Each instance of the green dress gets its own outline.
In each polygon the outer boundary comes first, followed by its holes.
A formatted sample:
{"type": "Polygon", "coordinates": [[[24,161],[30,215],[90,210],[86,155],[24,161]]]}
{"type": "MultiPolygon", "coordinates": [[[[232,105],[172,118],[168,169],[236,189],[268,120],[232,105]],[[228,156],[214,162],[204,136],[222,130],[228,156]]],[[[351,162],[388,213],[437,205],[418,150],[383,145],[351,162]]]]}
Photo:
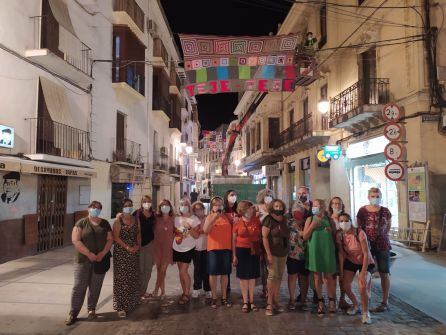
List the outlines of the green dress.
{"type": "MultiPolygon", "coordinates": [[[[332,233],[332,227],[328,217],[324,216],[321,220],[321,226],[313,231],[307,245],[306,264],[306,268],[310,271],[315,272],[332,273],[336,273],[336,259],[335,246],[332,233]]],[[[311,219],[314,220],[315,216],[311,219]]]]}

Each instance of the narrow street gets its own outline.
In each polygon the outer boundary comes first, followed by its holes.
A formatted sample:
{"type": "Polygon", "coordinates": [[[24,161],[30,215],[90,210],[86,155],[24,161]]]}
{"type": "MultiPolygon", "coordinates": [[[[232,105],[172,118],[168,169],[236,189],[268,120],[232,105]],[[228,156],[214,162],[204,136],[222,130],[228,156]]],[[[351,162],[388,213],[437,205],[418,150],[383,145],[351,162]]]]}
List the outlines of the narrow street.
{"type": "MultiPolygon", "coordinates": [[[[201,297],[184,307],[177,305],[179,292],[176,267],[169,267],[166,285],[167,298],[162,301],[154,301],[141,305],[126,320],[120,320],[112,307],[112,269],[106,276],[98,307],[99,318],[95,321],[89,322],[85,320],[86,310],[81,311],[81,320],[74,325],[67,327],[63,323],[68,310],[73,278],[71,261],[73,249],[68,247],[43,254],[24,258],[0,265],[0,334],[115,334],[124,335],[149,334],[153,335],[188,334],[325,334],[340,334],[344,335],[357,334],[446,334],[446,326],[408,304],[404,298],[410,296],[417,279],[410,277],[404,278],[405,274],[398,263],[404,264],[406,258],[411,262],[411,257],[398,248],[402,255],[394,262],[392,278],[395,288],[394,292],[398,297],[392,295],[390,300],[391,312],[372,315],[373,325],[362,325],[359,317],[350,317],[339,312],[333,318],[327,315],[319,319],[314,312],[288,312],[272,317],[265,317],[263,308],[258,312],[242,314],[238,282],[233,274],[232,281],[234,306],[230,309],[219,306],[217,310],[212,310],[201,297]],[[400,285],[405,281],[407,286],[400,285]]],[[[431,290],[428,285],[422,285],[417,292],[418,300],[427,300],[425,290],[431,290]]],[[[372,306],[378,302],[378,279],[375,279],[372,297],[372,306]]],[[[287,302],[286,280],[281,287],[282,305],[287,302]]],[[[444,315],[445,305],[437,297],[437,313],[444,315]]],[[[432,268],[427,262],[422,264],[428,274],[432,268]]],[[[446,268],[442,267],[442,272],[436,272],[444,275],[446,268]]],[[[259,306],[263,306],[263,301],[257,301],[259,306]]],[[[152,279],[150,289],[154,286],[152,279]]]]}

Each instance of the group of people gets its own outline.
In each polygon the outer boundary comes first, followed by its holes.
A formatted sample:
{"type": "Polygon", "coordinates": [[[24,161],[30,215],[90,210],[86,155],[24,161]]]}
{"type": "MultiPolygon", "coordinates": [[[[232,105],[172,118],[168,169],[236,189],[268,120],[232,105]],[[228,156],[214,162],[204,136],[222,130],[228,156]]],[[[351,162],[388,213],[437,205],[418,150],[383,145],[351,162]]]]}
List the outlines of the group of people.
{"type": "Polygon", "coordinates": [[[267,301],[265,315],[270,316],[285,311],[280,304],[279,293],[284,273],[287,268],[289,298],[287,309],[291,311],[296,309],[309,310],[307,298],[310,287],[313,291],[313,301],[319,316],[342,309],[349,315],[362,314],[362,323],[370,324],[369,302],[371,285],[371,275],[376,269],[381,277],[382,303],[373,310],[379,312],[388,311],[390,246],[388,234],[391,224],[391,212],[381,205],[382,194],[378,188],[371,188],[368,194],[369,204],[359,209],[354,223],[340,197],[333,197],[327,206],[323,199],[311,200],[307,187],[300,187],[296,194],[297,200],[289,211],[282,200],[275,198],[271,190],[265,189],[259,192],[255,204],[247,200],[237,201],[236,191],[228,190],[225,196],[212,198],[207,215],[203,203],[196,200],[193,204],[187,196],[181,199],[177,215],[170,201],[164,198],[154,209],[151,196],[144,196],[138,209],[134,210],[133,202],[129,199],[124,200],[122,211],[117,216],[112,229],[107,221],[100,218],[102,204],[95,200],[88,206],[88,217],[78,221],[73,229],[72,238],[76,251],[74,276],[75,280],[71,300],[71,308],[66,325],[74,324],[81,309],[88,288],[88,319],[93,319],[105,274],[110,267],[111,249],[113,243],[113,305],[119,317],[125,317],[141,302],[165,296],[165,281],[168,265],[177,264],[182,293],[177,304],[187,305],[191,298],[198,298],[202,289],[211,308],[218,308],[217,288],[220,283],[220,306],[232,307],[229,279],[234,266],[243,297],[241,312],[258,311],[254,298],[255,285],[260,282],[263,287],[262,295],[267,301]],[[158,271],[153,293],[146,292],[154,264],[158,271]],[[358,271],[359,300],[352,290],[352,283],[358,271]],[[192,261],[194,266],[193,284],[188,270],[192,261]],[[324,298],[324,291],[328,298],[328,307],[324,298]],[[337,285],[341,294],[337,300],[337,285]],[[300,293],[296,299],[297,283],[300,293]],[[346,301],[346,296],[350,299],[351,304],[346,301]]]}

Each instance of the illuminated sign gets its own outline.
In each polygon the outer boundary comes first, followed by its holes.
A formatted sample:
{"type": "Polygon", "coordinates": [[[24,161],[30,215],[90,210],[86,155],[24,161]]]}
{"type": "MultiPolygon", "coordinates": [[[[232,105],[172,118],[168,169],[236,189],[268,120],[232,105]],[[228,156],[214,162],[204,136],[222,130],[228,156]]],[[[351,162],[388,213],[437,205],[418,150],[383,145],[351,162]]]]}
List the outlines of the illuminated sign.
{"type": "Polygon", "coordinates": [[[3,125],[0,125],[0,147],[9,148],[13,148],[14,146],[14,128],[3,125]]]}
{"type": "Polygon", "coordinates": [[[347,158],[351,159],[371,155],[382,153],[384,152],[386,145],[390,142],[383,136],[378,137],[374,138],[368,140],[356,143],[349,144],[349,145],[346,151],[347,158]]]}
{"type": "Polygon", "coordinates": [[[336,160],[340,158],[341,154],[341,147],[338,145],[327,145],[323,147],[324,152],[324,156],[328,159],[332,158],[332,159],[336,160]]]}
{"type": "Polygon", "coordinates": [[[317,152],[317,158],[319,162],[324,163],[328,162],[329,159],[325,156],[325,152],[324,149],[322,149],[317,152]]]}

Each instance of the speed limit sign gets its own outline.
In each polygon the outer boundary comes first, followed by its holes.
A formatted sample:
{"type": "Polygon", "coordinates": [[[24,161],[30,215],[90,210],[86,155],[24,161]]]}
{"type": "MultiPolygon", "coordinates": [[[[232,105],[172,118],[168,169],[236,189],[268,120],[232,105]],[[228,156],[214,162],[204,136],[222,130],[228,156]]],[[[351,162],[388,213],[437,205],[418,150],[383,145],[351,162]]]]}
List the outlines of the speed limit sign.
{"type": "Polygon", "coordinates": [[[384,129],[384,134],[386,138],[390,141],[396,141],[400,139],[402,135],[402,127],[398,124],[394,122],[391,122],[387,123],[384,129]]]}
{"type": "Polygon", "coordinates": [[[390,143],[386,145],[384,152],[387,159],[395,161],[400,159],[403,153],[403,149],[401,145],[397,142],[390,142],[390,143]]]}
{"type": "Polygon", "coordinates": [[[390,103],[386,105],[385,105],[382,112],[383,116],[384,119],[389,122],[395,122],[399,120],[401,116],[401,111],[398,105],[394,103],[390,103]]]}

